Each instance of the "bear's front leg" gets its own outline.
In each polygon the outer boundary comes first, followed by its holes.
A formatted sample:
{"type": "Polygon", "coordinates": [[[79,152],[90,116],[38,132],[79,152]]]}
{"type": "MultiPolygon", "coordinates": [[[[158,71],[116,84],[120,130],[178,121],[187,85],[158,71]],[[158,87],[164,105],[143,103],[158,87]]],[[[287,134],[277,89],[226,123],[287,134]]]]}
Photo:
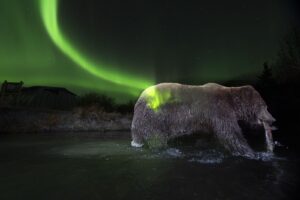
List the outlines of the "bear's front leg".
{"type": "Polygon", "coordinates": [[[251,157],[251,158],[255,157],[255,154],[251,147],[248,144],[246,140],[242,134],[242,132],[237,122],[227,121],[218,121],[214,128],[215,134],[220,143],[224,146],[226,150],[230,151],[233,155],[237,155],[251,157]]]}
{"type": "Polygon", "coordinates": [[[135,127],[133,127],[131,132],[132,136],[131,146],[134,147],[142,147],[144,145],[143,142],[143,138],[140,132],[138,130],[137,131],[135,127]]]}

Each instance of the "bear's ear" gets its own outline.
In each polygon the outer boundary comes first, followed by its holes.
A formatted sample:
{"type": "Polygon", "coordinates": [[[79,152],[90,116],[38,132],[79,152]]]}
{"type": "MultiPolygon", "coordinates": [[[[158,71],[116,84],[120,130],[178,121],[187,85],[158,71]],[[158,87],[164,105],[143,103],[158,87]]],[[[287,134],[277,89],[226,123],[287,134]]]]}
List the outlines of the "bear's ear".
{"type": "Polygon", "coordinates": [[[242,87],[241,86],[241,91],[243,96],[247,98],[247,97],[251,97],[253,94],[255,90],[253,86],[249,85],[247,85],[242,87]]]}
{"type": "Polygon", "coordinates": [[[255,90],[253,86],[249,85],[242,86],[243,89],[250,91],[254,91],[255,90]]]}
{"type": "Polygon", "coordinates": [[[254,86],[248,85],[243,86],[239,87],[233,88],[232,87],[231,94],[233,97],[235,102],[237,103],[239,100],[241,103],[244,102],[248,101],[254,96],[255,90],[253,87],[254,86]]]}

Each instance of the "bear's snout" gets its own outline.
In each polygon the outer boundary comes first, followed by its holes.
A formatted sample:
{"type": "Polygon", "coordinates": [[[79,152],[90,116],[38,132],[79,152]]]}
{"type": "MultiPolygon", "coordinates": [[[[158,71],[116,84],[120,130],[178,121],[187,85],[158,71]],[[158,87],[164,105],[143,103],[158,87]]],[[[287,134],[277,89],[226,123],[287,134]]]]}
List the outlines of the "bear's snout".
{"type": "Polygon", "coordinates": [[[258,119],[261,125],[264,121],[265,122],[271,125],[271,124],[275,122],[277,120],[266,110],[268,109],[264,109],[258,116],[258,119]]]}

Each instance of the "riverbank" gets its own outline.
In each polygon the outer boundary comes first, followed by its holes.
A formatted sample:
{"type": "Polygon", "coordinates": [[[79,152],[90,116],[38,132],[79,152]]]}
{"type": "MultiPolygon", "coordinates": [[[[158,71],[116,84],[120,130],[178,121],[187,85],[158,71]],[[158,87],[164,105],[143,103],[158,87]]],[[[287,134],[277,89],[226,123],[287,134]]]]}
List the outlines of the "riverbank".
{"type": "Polygon", "coordinates": [[[90,107],[77,107],[69,111],[52,110],[42,109],[19,108],[15,107],[4,107],[0,108],[0,133],[5,133],[50,132],[73,132],[98,131],[102,132],[105,131],[126,131],[130,130],[132,115],[130,114],[124,114],[113,112],[109,113],[102,110],[96,107],[92,106],[90,107]]]}

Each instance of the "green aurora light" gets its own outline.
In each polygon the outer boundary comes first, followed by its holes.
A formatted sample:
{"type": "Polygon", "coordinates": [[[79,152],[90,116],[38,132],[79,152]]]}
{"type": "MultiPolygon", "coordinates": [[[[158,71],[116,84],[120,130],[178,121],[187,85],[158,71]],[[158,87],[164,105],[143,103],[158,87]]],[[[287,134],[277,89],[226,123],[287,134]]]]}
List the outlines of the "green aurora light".
{"type": "MultiPolygon", "coordinates": [[[[272,4],[256,0],[240,5],[238,1],[222,2],[216,5],[211,1],[200,1],[194,4],[187,2],[183,4],[181,0],[156,2],[152,1],[125,1],[115,2],[111,1],[25,0],[0,0],[0,85],[4,80],[13,81],[23,81],[25,86],[42,85],[61,87],[65,87],[76,93],[81,94],[87,92],[100,92],[115,98],[119,101],[125,101],[138,96],[142,90],[158,82],[177,82],[189,84],[201,84],[207,82],[225,82],[229,80],[241,80],[255,78],[261,71],[262,63],[266,61],[272,61],[278,49],[278,44],[284,32],[287,22],[284,9],[280,0],[275,0],[272,4]]],[[[149,106],[159,107],[161,100],[159,96],[150,101],[149,106]]]]}
{"type": "Polygon", "coordinates": [[[142,97],[143,95],[147,103],[147,106],[155,112],[158,112],[163,105],[169,102],[175,102],[174,97],[172,97],[171,92],[170,90],[165,88],[164,90],[158,90],[156,85],[155,85],[148,88],[143,92],[142,97]]]}
{"type": "Polygon", "coordinates": [[[121,63],[112,67],[110,63],[103,65],[99,64],[101,60],[96,62],[89,59],[84,55],[71,44],[69,37],[63,34],[61,28],[57,21],[60,21],[58,16],[58,1],[53,1],[31,0],[26,1],[18,0],[1,0],[0,5],[0,43],[0,84],[5,80],[18,82],[22,80],[25,84],[25,86],[42,85],[58,87],[65,87],[70,90],[79,94],[87,92],[99,92],[114,97],[119,102],[124,102],[130,99],[137,97],[143,89],[152,84],[150,80],[154,80],[152,75],[135,76],[135,70],[128,70],[128,64],[121,63]],[[42,5],[54,2],[57,8],[51,10],[54,12],[48,12],[48,17],[42,14],[42,5]],[[44,22],[44,17],[50,20],[47,26],[44,22]],[[51,28],[53,38],[52,38],[47,28],[51,28]],[[78,67],[79,63],[83,63],[84,67],[78,67]],[[56,20],[51,22],[51,16],[56,20]],[[55,42],[61,42],[59,45],[55,42]]]}
{"type": "Polygon", "coordinates": [[[91,74],[99,78],[124,86],[135,89],[135,90],[139,91],[153,84],[153,82],[135,77],[135,76],[107,68],[106,68],[100,64],[96,64],[92,61],[80,53],[68,40],[61,31],[59,27],[57,16],[58,16],[58,0],[40,0],[40,9],[44,25],[49,35],[58,48],[73,61],[85,70],[91,74]]]}

